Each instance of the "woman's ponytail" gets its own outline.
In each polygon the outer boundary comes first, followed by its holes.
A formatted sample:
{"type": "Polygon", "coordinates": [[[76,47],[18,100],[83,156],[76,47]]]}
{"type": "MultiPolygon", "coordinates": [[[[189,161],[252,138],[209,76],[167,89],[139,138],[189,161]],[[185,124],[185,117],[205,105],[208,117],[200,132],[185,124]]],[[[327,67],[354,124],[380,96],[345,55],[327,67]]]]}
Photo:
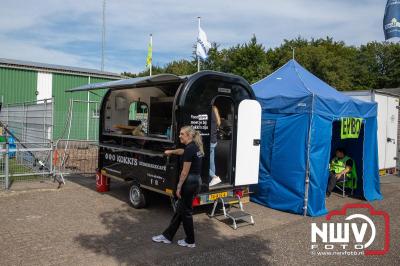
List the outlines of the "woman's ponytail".
{"type": "Polygon", "coordinates": [[[202,138],[199,131],[196,130],[194,135],[193,140],[199,149],[202,156],[204,156],[204,150],[203,145],[202,138]]]}
{"type": "Polygon", "coordinates": [[[199,131],[198,131],[192,128],[194,127],[188,126],[184,126],[182,129],[186,131],[188,134],[192,136],[194,142],[199,149],[202,156],[204,156],[204,150],[202,138],[199,131]]]}

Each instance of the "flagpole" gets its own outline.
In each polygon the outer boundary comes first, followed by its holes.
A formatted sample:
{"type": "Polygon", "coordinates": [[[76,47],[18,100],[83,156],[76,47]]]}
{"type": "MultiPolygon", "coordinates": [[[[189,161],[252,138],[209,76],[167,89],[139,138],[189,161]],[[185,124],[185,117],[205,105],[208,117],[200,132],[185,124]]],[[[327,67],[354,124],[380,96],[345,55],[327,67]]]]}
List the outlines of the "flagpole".
{"type": "Polygon", "coordinates": [[[104,71],[104,56],[105,44],[106,26],[105,22],[106,24],[105,18],[106,20],[106,10],[105,12],[106,6],[106,0],[103,0],[102,20],[102,35],[101,52],[101,71],[104,71]]]}
{"type": "MultiPolygon", "coordinates": [[[[197,56],[197,66],[198,70],[197,70],[199,73],[200,69],[200,59],[198,54],[197,56]]],[[[201,17],[199,15],[198,17],[198,30],[200,33],[200,21],[201,17]]]]}
{"type": "MultiPolygon", "coordinates": [[[[149,75],[152,76],[152,54],[151,56],[150,67],[150,71],[149,75]]],[[[152,39],[152,34],[150,34],[150,42],[151,50],[153,46],[152,39]]]]}

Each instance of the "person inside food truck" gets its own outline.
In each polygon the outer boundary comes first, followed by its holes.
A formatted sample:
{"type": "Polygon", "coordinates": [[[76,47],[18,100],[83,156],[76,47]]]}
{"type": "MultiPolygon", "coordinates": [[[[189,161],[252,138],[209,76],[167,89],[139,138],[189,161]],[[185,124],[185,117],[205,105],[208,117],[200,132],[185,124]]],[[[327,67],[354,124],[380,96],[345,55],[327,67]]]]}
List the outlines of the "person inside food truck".
{"type": "Polygon", "coordinates": [[[211,119],[211,124],[210,145],[210,165],[209,174],[211,178],[211,180],[209,184],[209,186],[213,186],[219,183],[221,183],[221,181],[220,177],[216,175],[215,156],[215,149],[217,145],[218,128],[219,128],[221,124],[221,120],[218,108],[214,105],[212,106],[211,119]]]}
{"type": "Polygon", "coordinates": [[[177,155],[181,156],[181,169],[182,169],[176,191],[176,195],[178,198],[176,210],[168,227],[162,234],[151,238],[155,242],[169,244],[171,243],[182,221],[182,223],[186,234],[186,238],[178,241],[178,245],[191,248],[195,248],[195,240],[192,214],[193,210],[192,203],[196,195],[200,192],[201,182],[201,171],[202,159],[204,156],[204,152],[201,134],[190,126],[181,127],[179,138],[181,143],[185,145],[185,149],[167,150],[165,152],[166,156],[177,155]]]}

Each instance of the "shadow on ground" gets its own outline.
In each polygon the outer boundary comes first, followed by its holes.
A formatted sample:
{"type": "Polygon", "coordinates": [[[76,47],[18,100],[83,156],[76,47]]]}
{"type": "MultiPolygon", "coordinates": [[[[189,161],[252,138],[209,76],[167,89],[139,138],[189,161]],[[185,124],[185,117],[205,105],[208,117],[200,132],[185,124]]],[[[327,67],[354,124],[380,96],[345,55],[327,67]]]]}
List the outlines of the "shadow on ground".
{"type": "MultiPolygon", "coordinates": [[[[268,241],[259,238],[253,235],[249,236],[235,237],[233,232],[231,236],[223,236],[215,227],[213,223],[205,221],[195,222],[196,229],[196,242],[198,246],[196,249],[190,249],[177,246],[175,243],[169,245],[153,243],[150,237],[162,231],[169,221],[170,214],[169,210],[160,210],[157,208],[152,208],[147,210],[133,210],[129,209],[123,210],[105,212],[101,214],[99,218],[109,232],[104,235],[82,234],[74,239],[84,248],[96,253],[112,257],[120,264],[187,264],[205,264],[207,263],[224,265],[231,264],[268,264],[268,258],[271,254],[268,241]],[[241,244],[244,240],[246,244],[245,247],[241,244]]],[[[177,235],[175,241],[184,237],[183,232],[180,230],[177,235]]]]}
{"type": "MultiPolygon", "coordinates": [[[[134,209],[128,205],[120,209],[104,212],[99,215],[99,219],[109,233],[105,234],[81,234],[73,239],[84,248],[95,253],[111,257],[119,264],[130,264],[167,265],[172,263],[176,265],[199,264],[223,265],[244,264],[268,264],[268,259],[271,255],[270,241],[253,234],[238,236],[237,232],[225,225],[221,232],[221,222],[212,220],[204,214],[210,210],[210,206],[197,208],[194,216],[196,232],[196,241],[197,247],[193,249],[184,248],[176,245],[177,240],[185,237],[181,227],[174,239],[175,243],[169,245],[153,243],[151,237],[163,231],[168,224],[173,214],[168,198],[162,195],[153,194],[149,206],[145,209],[134,209]]],[[[128,203],[129,184],[119,184],[114,182],[112,190],[106,194],[128,203]]],[[[79,184],[95,191],[94,179],[70,178],[69,181],[79,184]]]]}
{"type": "MultiPolygon", "coordinates": [[[[125,181],[119,180],[111,179],[110,184],[110,190],[101,194],[109,196],[114,198],[120,201],[125,203],[130,204],[129,197],[129,192],[132,182],[125,181]]],[[[95,176],[70,176],[66,182],[71,182],[79,185],[93,191],[96,191],[96,181],[95,176]]],[[[166,205],[172,208],[171,206],[169,197],[161,194],[150,191],[147,191],[150,196],[147,198],[148,206],[157,207],[166,205]]]]}
{"type": "MultiPolygon", "coordinates": [[[[130,182],[121,181],[112,179],[111,182],[110,187],[110,191],[103,193],[103,194],[111,196],[121,201],[129,203],[129,196],[130,182]]],[[[91,190],[96,192],[96,176],[94,175],[86,176],[76,175],[72,175],[74,176],[69,176],[66,182],[70,182],[74,183],[91,190]]]]}

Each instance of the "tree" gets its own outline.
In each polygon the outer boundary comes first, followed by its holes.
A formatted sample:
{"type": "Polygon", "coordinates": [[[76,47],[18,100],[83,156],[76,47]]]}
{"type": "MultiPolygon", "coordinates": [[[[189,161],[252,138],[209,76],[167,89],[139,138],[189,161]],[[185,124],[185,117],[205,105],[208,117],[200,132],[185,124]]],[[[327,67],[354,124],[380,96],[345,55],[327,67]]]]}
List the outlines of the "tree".
{"type": "Polygon", "coordinates": [[[197,70],[197,65],[192,61],[190,61],[183,59],[178,61],[173,61],[167,64],[164,68],[164,73],[168,73],[178,75],[187,75],[195,73],[197,70]]]}
{"type": "Polygon", "coordinates": [[[294,50],[295,61],[297,61],[309,71],[335,88],[342,90],[348,90],[352,89],[352,70],[354,67],[354,60],[356,53],[356,48],[351,46],[347,46],[342,42],[336,42],[331,38],[327,37],[326,39],[311,39],[311,42],[299,37],[294,40],[284,40],[284,43],[278,48],[267,50],[268,58],[275,69],[281,66],[293,57],[292,51],[294,50]]]}
{"type": "MultiPolygon", "coordinates": [[[[138,73],[125,72],[121,73],[121,75],[134,78],[135,77],[140,77],[149,76],[150,72],[149,69],[147,69],[143,71],[138,73]]],[[[154,66],[152,66],[152,75],[155,75],[165,73],[165,72],[164,68],[156,65],[154,66]]]]}
{"type": "Polygon", "coordinates": [[[262,45],[258,43],[255,35],[254,34],[249,43],[242,45],[238,45],[230,49],[228,53],[228,57],[232,74],[233,73],[239,75],[245,78],[251,84],[263,78],[271,72],[271,66],[268,64],[265,49],[262,45]]]}
{"type": "MultiPolygon", "coordinates": [[[[385,42],[371,42],[359,47],[347,46],[343,41],[335,41],[329,37],[309,40],[299,37],[292,40],[285,40],[279,47],[271,48],[266,51],[262,44],[258,43],[254,34],[249,42],[222,49],[217,43],[213,43],[206,60],[201,60],[203,70],[212,70],[240,75],[246,79],[249,83],[253,83],[263,78],[293,58],[292,51],[295,50],[295,59],[309,71],[332,86],[340,90],[363,90],[400,87],[400,44],[385,42]]],[[[153,67],[153,74],[168,73],[179,75],[187,75],[197,72],[197,63],[194,44],[191,59],[175,60],[161,67],[157,66],[153,67]]],[[[145,76],[149,74],[148,70],[135,74],[123,72],[123,75],[134,76],[145,76]]]]}
{"type": "Polygon", "coordinates": [[[250,41],[247,43],[218,51],[218,45],[214,43],[209,51],[209,56],[205,63],[205,68],[212,70],[231,73],[241,76],[246,79],[249,83],[253,83],[264,77],[271,72],[271,66],[268,64],[265,49],[261,44],[257,43],[256,36],[253,35],[250,41]]]}

